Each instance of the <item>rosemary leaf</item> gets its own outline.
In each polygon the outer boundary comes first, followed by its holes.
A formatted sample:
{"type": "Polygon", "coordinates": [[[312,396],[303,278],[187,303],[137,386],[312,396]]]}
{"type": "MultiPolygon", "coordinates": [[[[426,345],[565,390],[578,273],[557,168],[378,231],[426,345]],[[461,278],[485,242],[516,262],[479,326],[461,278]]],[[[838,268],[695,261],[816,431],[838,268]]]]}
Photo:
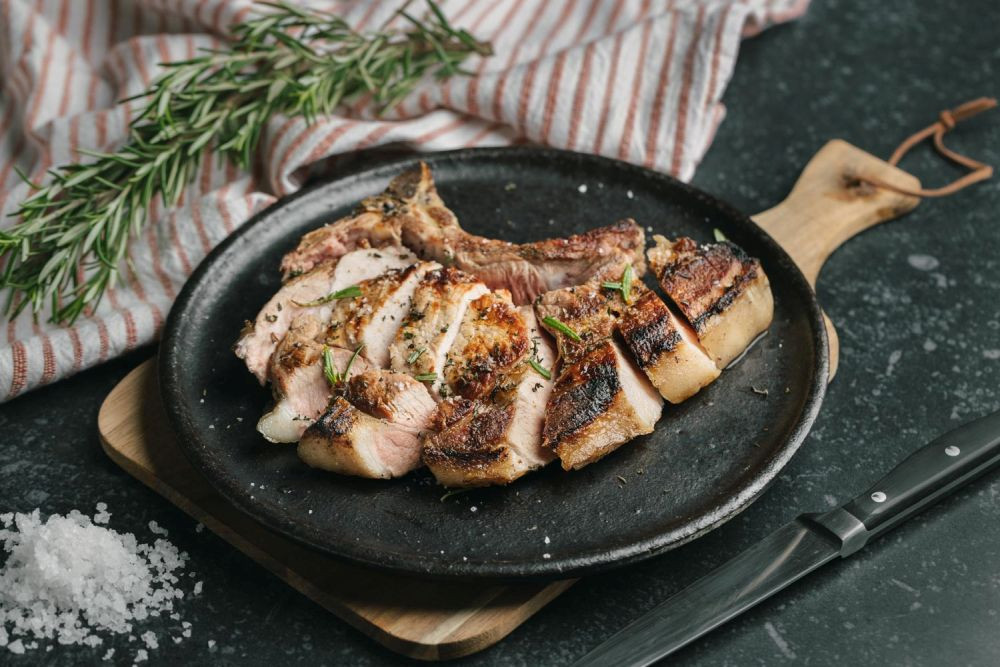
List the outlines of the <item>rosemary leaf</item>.
{"type": "Polygon", "coordinates": [[[293,301],[294,304],[300,307],[315,307],[332,301],[349,298],[356,298],[362,296],[362,292],[359,286],[354,285],[349,287],[330,293],[318,299],[307,302],[299,302],[293,301]]]}
{"type": "Polygon", "coordinates": [[[437,380],[437,373],[426,373],[424,374],[415,375],[414,379],[420,382],[433,382],[437,380]]]}
{"type": "Polygon", "coordinates": [[[721,230],[717,228],[713,228],[713,236],[715,241],[720,243],[728,241],[728,239],[721,230]]]}
{"type": "Polygon", "coordinates": [[[581,342],[581,338],[577,332],[556,318],[550,316],[543,318],[542,322],[547,325],[547,326],[560,332],[576,342],[581,342]]]}
{"type": "Polygon", "coordinates": [[[547,380],[550,380],[552,376],[550,371],[542,366],[539,361],[534,358],[529,359],[529,363],[534,370],[540,375],[547,380]]]}

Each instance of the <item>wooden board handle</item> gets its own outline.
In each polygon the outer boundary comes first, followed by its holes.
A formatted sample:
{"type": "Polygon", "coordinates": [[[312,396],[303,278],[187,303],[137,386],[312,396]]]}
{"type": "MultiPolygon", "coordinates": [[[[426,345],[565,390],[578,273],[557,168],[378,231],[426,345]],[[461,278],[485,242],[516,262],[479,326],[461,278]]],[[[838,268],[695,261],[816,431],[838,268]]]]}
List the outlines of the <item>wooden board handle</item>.
{"type": "MultiPolygon", "coordinates": [[[[774,207],[752,216],[753,220],[772,236],[790,255],[813,287],[825,261],[842,244],[855,235],[879,223],[896,218],[910,211],[920,202],[920,198],[869,185],[867,178],[907,188],[920,188],[920,182],[916,177],[842,140],[831,140],[808,163],[786,199],[774,207]]],[[[830,380],[835,375],[839,359],[839,346],[837,334],[829,318],[825,316],[830,342],[830,380]]]]}

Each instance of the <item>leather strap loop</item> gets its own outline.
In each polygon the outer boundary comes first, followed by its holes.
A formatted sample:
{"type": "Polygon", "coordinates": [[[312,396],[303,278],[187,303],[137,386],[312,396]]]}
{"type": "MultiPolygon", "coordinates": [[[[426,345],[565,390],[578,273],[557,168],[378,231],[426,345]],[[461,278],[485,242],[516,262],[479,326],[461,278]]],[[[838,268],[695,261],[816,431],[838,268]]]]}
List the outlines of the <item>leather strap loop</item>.
{"type": "Polygon", "coordinates": [[[940,112],[938,119],[935,123],[913,134],[900,144],[887,162],[894,166],[916,145],[931,136],[935,147],[940,154],[954,162],[969,169],[969,173],[949,184],[935,189],[909,188],[870,178],[862,179],[874,185],[905,194],[920,197],[936,197],[949,195],[977,182],[989,179],[993,174],[993,167],[955,152],[945,146],[943,142],[944,134],[954,128],[957,123],[997,106],[997,99],[982,97],[965,103],[953,109],[940,112]]]}

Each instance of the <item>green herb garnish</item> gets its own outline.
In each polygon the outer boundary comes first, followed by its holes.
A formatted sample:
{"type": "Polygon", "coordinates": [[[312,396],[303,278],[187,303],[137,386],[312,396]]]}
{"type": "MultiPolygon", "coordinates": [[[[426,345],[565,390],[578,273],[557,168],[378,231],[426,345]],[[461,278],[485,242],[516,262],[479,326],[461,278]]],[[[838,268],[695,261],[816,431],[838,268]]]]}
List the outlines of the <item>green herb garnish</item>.
{"type": "Polygon", "coordinates": [[[728,239],[721,230],[717,228],[713,228],[713,234],[715,241],[720,243],[728,241],[728,239]]]}
{"type": "Polygon", "coordinates": [[[330,293],[323,297],[312,301],[302,303],[293,301],[297,306],[304,307],[312,307],[321,305],[336,300],[351,298],[356,298],[362,296],[362,292],[359,286],[355,285],[330,293]]]}
{"type": "Polygon", "coordinates": [[[420,382],[432,382],[437,380],[437,373],[426,373],[424,374],[415,375],[414,379],[420,382]]]}
{"type": "Polygon", "coordinates": [[[621,292],[624,301],[627,305],[630,300],[630,295],[634,277],[633,265],[629,264],[625,268],[620,282],[603,282],[601,287],[621,292]]]}
{"type": "Polygon", "coordinates": [[[407,359],[407,364],[411,365],[426,351],[426,347],[423,347],[416,350],[409,355],[407,359]]]}
{"type": "Polygon", "coordinates": [[[334,364],[333,352],[331,348],[324,346],[323,351],[323,372],[330,385],[335,387],[346,382],[348,378],[350,370],[359,354],[364,347],[363,343],[356,348],[343,372],[342,373],[337,370],[334,364]]]}
{"type": "Polygon", "coordinates": [[[466,493],[472,490],[472,488],[464,488],[460,489],[451,489],[447,491],[441,496],[440,501],[443,502],[449,498],[466,493]]]}
{"type": "Polygon", "coordinates": [[[581,342],[582,340],[578,333],[555,317],[549,316],[542,319],[544,324],[560,332],[576,342],[581,342]]]}
{"type": "Polygon", "coordinates": [[[10,290],[4,312],[12,318],[29,306],[36,314],[48,308],[50,321],[70,324],[90,307],[96,307],[107,290],[116,284],[129,261],[128,244],[147,225],[154,200],[167,208],[175,205],[188,184],[202,172],[200,166],[205,154],[222,156],[245,170],[253,166],[264,130],[277,117],[304,118],[309,124],[368,94],[380,113],[395,106],[426,79],[464,73],[460,66],[470,55],[492,55],[490,45],[451,25],[432,0],[426,0],[430,11],[421,21],[402,8],[396,13],[410,25],[361,33],[335,14],[300,7],[289,2],[261,2],[262,13],[230,28],[231,41],[190,59],[164,63],[165,71],[148,89],[125,101],[146,100],[133,119],[125,143],[109,152],[79,151],[91,161],[68,163],[51,170],[48,184],[29,183],[32,190],[15,213],[20,222],[0,233],[0,289],[10,290]]]}
{"type": "Polygon", "coordinates": [[[529,360],[529,363],[534,370],[545,379],[550,380],[551,378],[551,372],[543,367],[536,359],[533,358],[529,360]]]}

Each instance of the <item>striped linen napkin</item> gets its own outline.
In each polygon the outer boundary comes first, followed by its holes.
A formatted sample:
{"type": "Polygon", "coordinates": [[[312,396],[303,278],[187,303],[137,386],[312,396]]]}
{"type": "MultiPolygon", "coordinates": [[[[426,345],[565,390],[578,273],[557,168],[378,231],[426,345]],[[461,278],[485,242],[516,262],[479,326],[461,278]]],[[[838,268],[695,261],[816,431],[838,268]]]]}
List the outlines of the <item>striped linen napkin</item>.
{"type": "MultiPolygon", "coordinates": [[[[308,171],[339,155],[394,143],[420,151],[531,142],[619,158],[689,179],[725,113],[720,99],[734,66],[740,38],[804,13],[809,0],[445,0],[439,3],[451,22],[493,42],[495,56],[469,61],[474,76],[424,84],[386,118],[375,118],[363,101],[310,126],[300,119],[274,118],[262,139],[259,174],[253,177],[212,155],[177,207],[168,211],[154,204],[148,225],[129,250],[133,267],[92,316],[80,318],[72,327],[54,326],[25,312],[13,322],[0,324],[0,400],[6,400],[154,340],[179,289],[198,262],[222,239],[258,211],[301,186],[308,171]]],[[[48,168],[75,160],[75,148],[109,149],[122,141],[138,105],[116,106],[114,101],[142,92],[156,75],[159,62],[190,58],[201,48],[221,45],[229,27],[255,10],[251,0],[0,0],[0,209],[5,227],[14,221],[8,216],[28,192],[12,168],[16,165],[39,180],[48,168]]],[[[403,0],[309,3],[338,12],[357,28],[374,28],[388,21],[403,0]]]]}

